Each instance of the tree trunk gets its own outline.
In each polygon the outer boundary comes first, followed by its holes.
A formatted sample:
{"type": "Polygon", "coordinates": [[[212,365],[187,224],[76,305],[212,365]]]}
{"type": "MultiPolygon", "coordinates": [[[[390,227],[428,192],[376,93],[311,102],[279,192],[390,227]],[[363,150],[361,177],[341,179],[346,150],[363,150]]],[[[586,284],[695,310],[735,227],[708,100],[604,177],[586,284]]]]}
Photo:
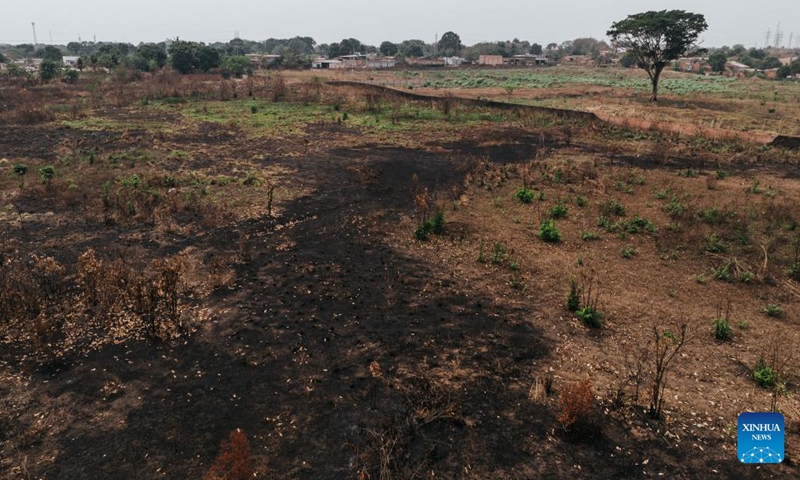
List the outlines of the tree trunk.
{"type": "Polygon", "coordinates": [[[652,92],[651,101],[656,102],[658,101],[657,95],[658,91],[658,84],[662,70],[663,69],[656,69],[651,77],[652,87],[652,92]]]}

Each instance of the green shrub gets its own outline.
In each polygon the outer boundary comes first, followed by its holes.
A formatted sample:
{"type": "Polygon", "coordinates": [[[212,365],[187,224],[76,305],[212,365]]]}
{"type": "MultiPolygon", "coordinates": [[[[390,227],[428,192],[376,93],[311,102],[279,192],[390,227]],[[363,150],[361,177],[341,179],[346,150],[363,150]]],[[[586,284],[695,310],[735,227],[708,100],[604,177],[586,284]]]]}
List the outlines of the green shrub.
{"type": "Polygon", "coordinates": [[[796,281],[800,281],[800,262],[794,262],[789,268],[788,270],[788,274],[790,278],[796,281]]]}
{"type": "Polygon", "coordinates": [[[619,222],[618,228],[627,233],[634,234],[645,232],[650,233],[655,233],[656,229],[655,225],[647,219],[635,215],[630,221],[624,222],[619,222]]]}
{"type": "Polygon", "coordinates": [[[592,231],[584,231],[581,235],[581,239],[584,241],[593,241],[598,240],[600,239],[600,235],[592,231]]]}
{"type": "Polygon", "coordinates": [[[684,205],[675,197],[673,197],[668,204],[663,207],[663,210],[671,217],[678,217],[684,214],[686,209],[684,205]]]}
{"type": "Polygon", "coordinates": [[[584,324],[590,327],[595,328],[601,328],[603,324],[603,318],[601,313],[592,306],[586,306],[577,310],[575,313],[579,320],[584,324]]]}
{"type": "Polygon", "coordinates": [[[498,264],[502,263],[506,260],[507,256],[507,249],[504,243],[500,242],[495,242],[493,245],[491,255],[491,262],[494,264],[498,264]]]}
{"type": "Polygon", "coordinates": [[[13,172],[19,179],[19,187],[22,188],[24,187],[24,177],[27,173],[28,169],[27,165],[23,164],[15,164],[13,167],[13,172]]]}
{"type": "Polygon", "coordinates": [[[774,318],[783,316],[783,310],[781,306],[776,304],[769,304],[762,310],[766,315],[774,318]]]}
{"type": "Polygon", "coordinates": [[[732,281],[732,274],[731,269],[733,264],[729,261],[722,266],[718,268],[714,269],[713,274],[715,279],[728,282],[732,281]]]}
{"type": "Polygon", "coordinates": [[[777,384],[779,377],[777,371],[772,367],[767,365],[762,355],[758,361],[753,373],[754,379],[758,385],[759,385],[763,388],[772,388],[777,384]]]}
{"type": "Polygon", "coordinates": [[[588,203],[588,201],[586,197],[579,195],[578,195],[575,202],[578,207],[585,207],[588,203]]]}
{"type": "Polygon", "coordinates": [[[552,220],[546,220],[540,225],[539,234],[539,238],[545,242],[556,243],[561,240],[561,235],[556,226],[555,222],[552,220]]]}
{"type": "Polygon", "coordinates": [[[616,199],[610,199],[606,201],[601,203],[600,206],[601,213],[605,216],[609,216],[613,215],[620,216],[625,216],[625,209],[616,199]]]}
{"type": "Polygon", "coordinates": [[[568,210],[566,206],[562,204],[557,204],[552,207],[549,211],[550,217],[554,219],[561,219],[566,218],[568,214],[568,210]]]}
{"type": "Polygon", "coordinates": [[[733,331],[728,320],[720,317],[715,319],[712,324],[712,328],[714,333],[715,339],[723,341],[728,341],[732,339],[733,335],[733,331]]]}
{"type": "Polygon", "coordinates": [[[55,176],[56,172],[54,166],[46,166],[39,169],[39,173],[43,183],[49,185],[51,181],[55,176]]]}
{"type": "Polygon", "coordinates": [[[631,246],[626,246],[621,249],[621,256],[626,259],[630,259],[631,258],[637,254],[637,250],[635,247],[631,246]]]}
{"type": "Polygon", "coordinates": [[[515,193],[515,197],[521,202],[519,203],[527,204],[531,203],[536,197],[536,191],[532,189],[521,188],[515,193]]]}
{"type": "Polygon", "coordinates": [[[434,216],[425,222],[417,226],[414,232],[414,237],[418,240],[426,241],[431,233],[438,235],[444,232],[445,216],[444,211],[438,211],[434,216]]]}
{"type": "Polygon", "coordinates": [[[705,250],[712,253],[723,253],[727,252],[727,247],[716,234],[712,234],[706,238],[706,245],[705,250]]]}
{"type": "Polygon", "coordinates": [[[735,215],[731,212],[725,212],[719,209],[712,207],[706,209],[702,209],[697,213],[698,219],[705,223],[712,225],[721,225],[726,223],[730,218],[735,215]]]}
{"type": "Polygon", "coordinates": [[[573,277],[570,280],[570,289],[568,294],[566,303],[567,309],[571,312],[577,312],[580,307],[580,291],[576,281],[573,277]]]}
{"type": "Polygon", "coordinates": [[[434,234],[439,235],[443,233],[445,221],[445,216],[444,211],[438,211],[429,222],[431,227],[431,232],[434,234]]]}
{"type": "Polygon", "coordinates": [[[128,177],[124,177],[120,178],[120,182],[124,187],[137,188],[141,186],[141,179],[135,174],[133,174],[128,177]]]}

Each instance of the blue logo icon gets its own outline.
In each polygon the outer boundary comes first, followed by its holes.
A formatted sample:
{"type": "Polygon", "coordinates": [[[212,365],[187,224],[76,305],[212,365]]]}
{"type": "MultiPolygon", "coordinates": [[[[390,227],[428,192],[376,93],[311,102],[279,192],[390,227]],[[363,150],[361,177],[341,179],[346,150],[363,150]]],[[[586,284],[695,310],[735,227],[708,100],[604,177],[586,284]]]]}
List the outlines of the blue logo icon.
{"type": "Polygon", "coordinates": [[[744,413],[739,416],[738,423],[738,457],[740,462],[748,464],[775,464],[783,462],[785,453],[784,416],[778,413],[744,413]]]}

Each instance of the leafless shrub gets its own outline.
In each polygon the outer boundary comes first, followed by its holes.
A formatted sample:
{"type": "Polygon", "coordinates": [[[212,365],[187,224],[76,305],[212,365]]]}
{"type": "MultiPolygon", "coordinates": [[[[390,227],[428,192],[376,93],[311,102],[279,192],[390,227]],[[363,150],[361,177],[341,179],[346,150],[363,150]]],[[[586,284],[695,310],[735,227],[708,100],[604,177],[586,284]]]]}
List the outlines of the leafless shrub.
{"type": "Polygon", "coordinates": [[[652,418],[660,418],[664,400],[663,396],[666,386],[667,375],[673,366],[672,362],[678,354],[685,346],[687,342],[687,324],[683,323],[678,326],[677,333],[654,326],[648,345],[648,361],[652,369],[651,394],[648,412],[652,418]]]}

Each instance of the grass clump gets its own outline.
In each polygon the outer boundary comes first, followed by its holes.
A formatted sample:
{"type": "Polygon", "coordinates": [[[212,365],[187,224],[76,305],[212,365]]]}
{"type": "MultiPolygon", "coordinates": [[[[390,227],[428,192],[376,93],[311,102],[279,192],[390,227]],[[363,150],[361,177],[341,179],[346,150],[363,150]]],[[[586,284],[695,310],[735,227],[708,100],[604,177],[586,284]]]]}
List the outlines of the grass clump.
{"type": "Polygon", "coordinates": [[[424,241],[428,239],[430,234],[440,235],[444,232],[445,216],[444,211],[439,211],[428,220],[417,226],[414,232],[414,237],[418,240],[424,241]]]}
{"type": "Polygon", "coordinates": [[[762,310],[768,317],[777,318],[783,316],[783,310],[781,306],[776,304],[769,304],[762,310]]]}
{"type": "Polygon", "coordinates": [[[638,252],[636,248],[632,246],[626,246],[621,249],[621,256],[626,259],[630,259],[635,256],[638,252]]]}

